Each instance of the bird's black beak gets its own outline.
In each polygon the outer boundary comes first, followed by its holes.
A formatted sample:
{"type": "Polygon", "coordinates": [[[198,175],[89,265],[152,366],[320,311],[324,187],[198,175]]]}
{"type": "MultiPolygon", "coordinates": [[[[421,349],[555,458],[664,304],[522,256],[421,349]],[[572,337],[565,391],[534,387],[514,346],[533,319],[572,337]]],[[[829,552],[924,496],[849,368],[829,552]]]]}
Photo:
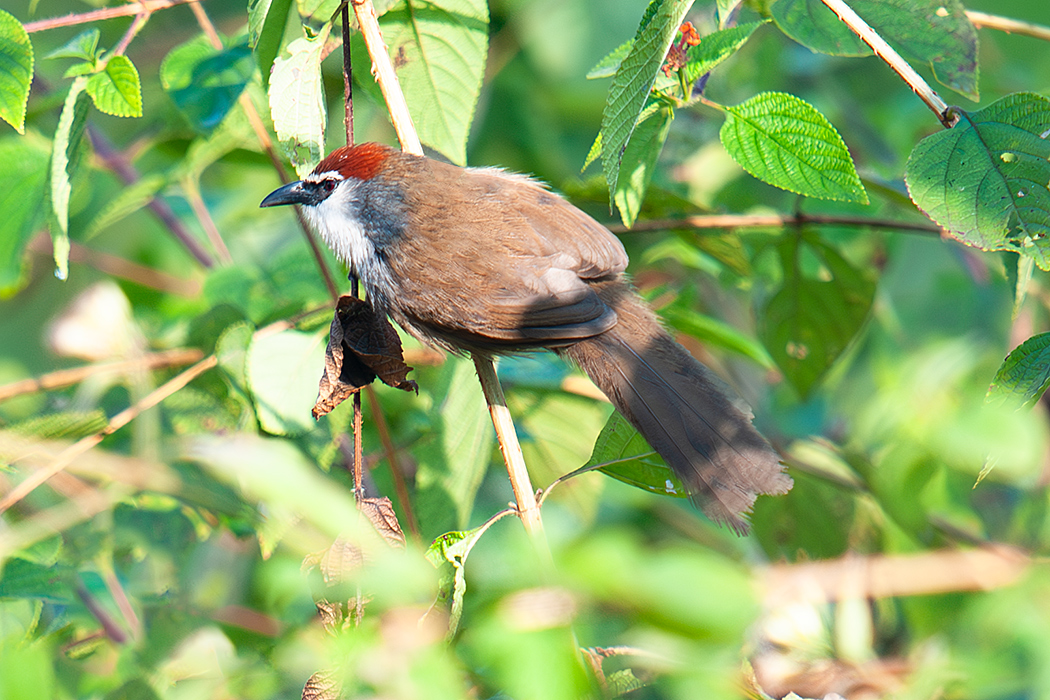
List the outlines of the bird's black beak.
{"type": "Polygon", "coordinates": [[[307,202],[308,198],[308,194],[304,189],[302,181],[297,181],[285,185],[275,190],[265,197],[259,207],[268,207],[293,204],[303,204],[307,202]]]}

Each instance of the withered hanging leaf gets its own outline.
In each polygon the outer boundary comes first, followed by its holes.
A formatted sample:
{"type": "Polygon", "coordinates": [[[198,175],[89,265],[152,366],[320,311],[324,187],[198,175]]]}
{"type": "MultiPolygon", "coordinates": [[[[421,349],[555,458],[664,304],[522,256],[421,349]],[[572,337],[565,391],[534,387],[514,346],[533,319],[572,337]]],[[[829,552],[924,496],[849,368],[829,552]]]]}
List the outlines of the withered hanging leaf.
{"type": "Polygon", "coordinates": [[[311,676],[307,681],[303,689],[301,696],[302,700],[337,700],[340,696],[340,684],[336,673],[329,671],[319,671],[311,676]]]}
{"type": "Polygon", "coordinates": [[[359,502],[359,508],[387,543],[396,548],[404,548],[406,541],[390,499],[385,497],[365,498],[359,502]]]}
{"type": "Polygon", "coordinates": [[[319,385],[319,396],[312,412],[315,419],[327,414],[342,402],[377,378],[390,386],[408,391],[419,391],[416,382],[407,379],[407,373],[413,369],[405,364],[399,337],[388,320],[375,314],[370,304],[353,296],[345,295],[339,299],[331,326],[329,342],[326,350],[325,369],[319,385]]]}

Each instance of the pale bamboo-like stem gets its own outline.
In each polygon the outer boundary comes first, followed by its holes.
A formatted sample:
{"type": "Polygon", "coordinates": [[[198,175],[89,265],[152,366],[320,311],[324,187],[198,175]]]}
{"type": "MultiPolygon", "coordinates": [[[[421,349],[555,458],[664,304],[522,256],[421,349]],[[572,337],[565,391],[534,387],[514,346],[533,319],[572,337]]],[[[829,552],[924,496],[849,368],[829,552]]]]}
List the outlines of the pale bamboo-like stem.
{"type": "Polygon", "coordinates": [[[810,215],[800,214],[731,214],[699,215],[668,219],[639,220],[629,229],[621,224],[608,224],[607,228],[618,234],[635,233],[673,229],[692,229],[699,230],[716,229],[759,228],[810,225],[830,225],[900,230],[939,236],[944,229],[930,222],[913,222],[855,216],[831,215],[810,215]]]}
{"type": "Polygon", "coordinates": [[[1050,27],[1005,17],[975,11],[967,10],[965,15],[976,27],[996,29],[1007,33],[1020,34],[1050,42],[1050,27]]]}
{"type": "Polygon", "coordinates": [[[371,0],[349,0],[353,8],[368,51],[376,72],[376,78],[391,116],[402,150],[417,155],[423,155],[422,145],[414,128],[404,95],[400,88],[395,71],[383,41],[375,10],[371,0]]]}
{"type": "Polygon", "coordinates": [[[830,9],[906,82],[927,106],[936,114],[943,125],[948,129],[955,123],[949,111],[949,107],[944,101],[908,63],[876,32],[842,0],[821,0],[830,9]]]}
{"type": "MultiPolygon", "coordinates": [[[[473,359],[498,438],[516,501],[519,516],[538,550],[549,560],[550,556],[535,495],[512,420],[506,405],[491,357],[474,355],[473,359]]],[[[403,150],[418,155],[423,155],[422,149],[392,64],[385,48],[373,5],[370,0],[349,0],[353,7],[367,47],[375,67],[375,73],[403,150]]]]}
{"type": "Polygon", "coordinates": [[[542,521],[534,490],[527,470],[511,416],[491,357],[474,354],[473,358],[476,369],[497,435],[502,453],[506,464],[519,515],[527,532],[531,535],[534,543],[546,550],[546,543],[542,521]]]}

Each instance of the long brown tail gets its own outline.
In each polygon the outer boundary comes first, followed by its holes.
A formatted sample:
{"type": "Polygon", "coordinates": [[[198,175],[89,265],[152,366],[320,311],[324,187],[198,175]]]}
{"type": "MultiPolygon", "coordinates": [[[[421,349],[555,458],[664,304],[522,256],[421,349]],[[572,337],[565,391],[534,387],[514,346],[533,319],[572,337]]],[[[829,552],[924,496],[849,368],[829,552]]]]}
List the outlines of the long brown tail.
{"type": "Polygon", "coordinates": [[[625,281],[615,280],[595,284],[598,295],[617,312],[618,324],[607,332],[565,348],[561,351],[583,369],[625,417],[678,474],[697,505],[716,522],[725,523],[741,534],[748,530],[747,516],[758,494],[785,494],[793,482],[783,471],[776,453],[752,425],[750,410],[731,398],[727,387],[667,334],[650,310],[625,281]]]}

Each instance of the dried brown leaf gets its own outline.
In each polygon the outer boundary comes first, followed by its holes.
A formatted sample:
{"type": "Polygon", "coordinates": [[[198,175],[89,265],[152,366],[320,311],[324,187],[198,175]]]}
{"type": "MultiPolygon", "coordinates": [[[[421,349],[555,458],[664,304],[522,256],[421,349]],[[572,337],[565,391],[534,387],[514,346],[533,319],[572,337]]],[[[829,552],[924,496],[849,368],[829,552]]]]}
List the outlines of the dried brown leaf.
{"type": "Polygon", "coordinates": [[[337,700],[340,696],[340,685],[337,679],[337,674],[330,671],[319,671],[309,678],[304,686],[301,696],[302,700],[337,700]]]}
{"type": "Polygon", "coordinates": [[[417,391],[416,382],[407,379],[407,373],[413,369],[404,363],[400,339],[388,320],[375,314],[370,304],[353,296],[345,295],[339,299],[331,326],[329,342],[326,349],[325,368],[319,386],[319,397],[313,409],[315,419],[327,414],[342,402],[377,378],[390,386],[408,391],[417,391]]]}
{"type": "Polygon", "coordinates": [[[404,548],[406,540],[398,521],[390,499],[386,497],[378,498],[364,498],[359,503],[359,508],[387,543],[396,548],[404,548]]]}

